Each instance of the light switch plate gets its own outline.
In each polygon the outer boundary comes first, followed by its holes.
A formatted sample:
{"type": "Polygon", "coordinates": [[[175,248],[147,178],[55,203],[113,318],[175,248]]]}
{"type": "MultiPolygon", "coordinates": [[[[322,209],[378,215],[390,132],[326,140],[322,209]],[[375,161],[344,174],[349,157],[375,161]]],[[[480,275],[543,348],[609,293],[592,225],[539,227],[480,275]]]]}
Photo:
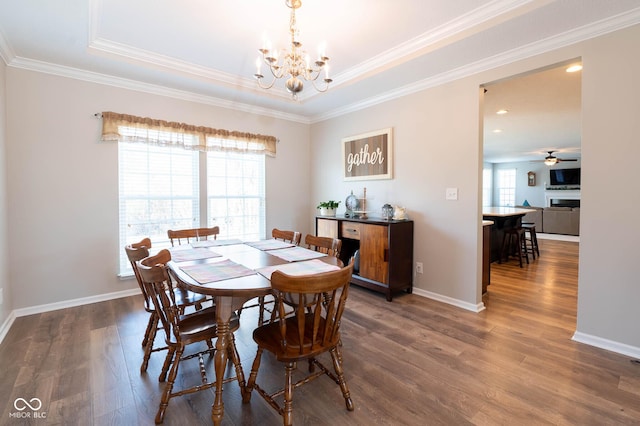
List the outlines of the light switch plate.
{"type": "Polygon", "coordinates": [[[446,191],[446,200],[457,200],[458,198],[458,188],[447,188],[446,191]]]}

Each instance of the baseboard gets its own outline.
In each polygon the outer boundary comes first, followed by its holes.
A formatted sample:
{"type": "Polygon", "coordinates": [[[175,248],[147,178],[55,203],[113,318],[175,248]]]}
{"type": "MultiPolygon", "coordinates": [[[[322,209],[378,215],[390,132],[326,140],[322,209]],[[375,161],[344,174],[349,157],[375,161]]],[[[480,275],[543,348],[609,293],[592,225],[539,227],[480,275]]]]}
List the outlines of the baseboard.
{"type": "Polygon", "coordinates": [[[485,306],[483,302],[476,305],[470,304],[470,303],[431,292],[414,287],[412,293],[414,294],[451,305],[467,310],[478,313],[484,310],[485,306]]]}
{"type": "Polygon", "coordinates": [[[0,329],[0,342],[1,344],[16,318],[29,315],[43,313],[68,308],[111,300],[141,294],[140,288],[134,288],[126,290],[81,298],[24,308],[16,309],[11,312],[0,329]]]}
{"type": "Polygon", "coordinates": [[[595,336],[579,332],[576,331],[571,339],[574,341],[603,349],[638,359],[640,359],[640,347],[636,347],[621,343],[595,336]]]}
{"type": "MultiPolygon", "coordinates": [[[[640,359],[640,348],[583,333],[575,332],[572,338],[575,341],[637,359],[640,359]]],[[[414,294],[465,309],[474,312],[482,312],[485,308],[484,303],[475,305],[456,299],[413,287],[414,294]]]]}
{"type": "Polygon", "coordinates": [[[22,308],[14,310],[16,317],[20,317],[35,314],[47,312],[99,302],[121,298],[139,294],[141,292],[139,288],[135,288],[126,290],[81,298],[58,302],[49,304],[33,306],[32,307],[22,308]]]}
{"type": "Polygon", "coordinates": [[[15,311],[11,311],[4,322],[0,328],[0,342],[1,344],[3,340],[9,331],[16,318],[15,313],[15,311]]]}
{"type": "Polygon", "coordinates": [[[559,234],[548,234],[537,232],[536,234],[537,238],[541,239],[554,240],[573,242],[580,242],[580,237],[578,236],[559,234]]]}

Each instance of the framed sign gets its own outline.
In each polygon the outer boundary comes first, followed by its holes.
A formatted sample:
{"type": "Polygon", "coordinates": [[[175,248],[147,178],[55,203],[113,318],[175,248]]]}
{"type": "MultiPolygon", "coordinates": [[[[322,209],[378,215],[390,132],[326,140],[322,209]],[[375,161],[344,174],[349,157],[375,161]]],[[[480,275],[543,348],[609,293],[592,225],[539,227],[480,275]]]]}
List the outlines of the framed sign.
{"type": "Polygon", "coordinates": [[[392,135],[392,128],[387,128],[342,139],[343,147],[343,173],[345,181],[361,180],[392,179],[393,158],[392,135]]]}

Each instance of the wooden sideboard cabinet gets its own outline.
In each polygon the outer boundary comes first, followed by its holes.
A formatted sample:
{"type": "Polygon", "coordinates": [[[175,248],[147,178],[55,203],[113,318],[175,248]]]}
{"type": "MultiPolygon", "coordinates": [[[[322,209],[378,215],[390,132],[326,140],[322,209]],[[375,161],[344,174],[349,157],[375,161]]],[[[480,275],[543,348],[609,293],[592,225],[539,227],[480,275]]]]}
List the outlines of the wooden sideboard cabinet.
{"type": "Polygon", "coordinates": [[[392,300],[393,293],[404,290],[411,294],[413,283],[413,221],[405,220],[401,221],[387,220],[347,218],[339,217],[316,217],[316,235],[342,239],[341,259],[346,265],[358,250],[359,259],[350,282],[385,294],[388,301],[392,300]]]}

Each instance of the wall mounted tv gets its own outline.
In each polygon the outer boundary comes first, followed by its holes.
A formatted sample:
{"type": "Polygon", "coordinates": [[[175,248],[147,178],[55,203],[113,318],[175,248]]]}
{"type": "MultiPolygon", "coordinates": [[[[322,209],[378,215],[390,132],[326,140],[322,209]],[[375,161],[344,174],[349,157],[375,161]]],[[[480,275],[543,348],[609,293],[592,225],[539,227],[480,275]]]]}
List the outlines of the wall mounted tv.
{"type": "Polygon", "coordinates": [[[562,185],[567,186],[580,185],[580,176],[581,168],[569,168],[567,169],[550,169],[550,181],[551,185],[562,185]]]}

